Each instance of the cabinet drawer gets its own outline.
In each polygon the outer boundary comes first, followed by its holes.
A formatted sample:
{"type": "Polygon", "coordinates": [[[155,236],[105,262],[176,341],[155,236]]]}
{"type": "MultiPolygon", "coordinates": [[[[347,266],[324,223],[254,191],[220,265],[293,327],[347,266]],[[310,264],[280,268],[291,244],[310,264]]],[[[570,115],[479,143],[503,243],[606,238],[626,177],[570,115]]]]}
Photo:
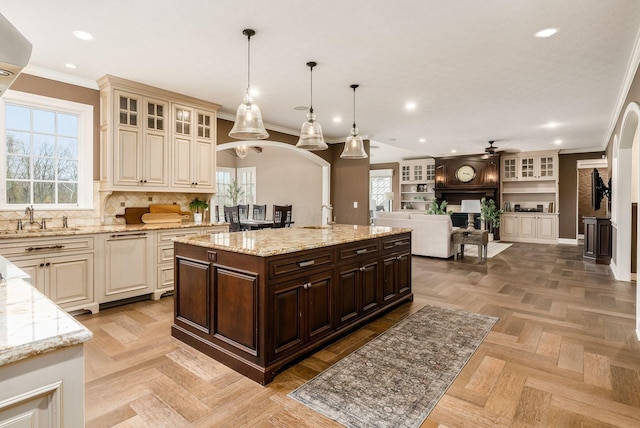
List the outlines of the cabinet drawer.
{"type": "Polygon", "coordinates": [[[164,231],[157,231],[157,243],[171,243],[174,238],[181,237],[189,236],[198,234],[198,228],[189,229],[189,228],[174,230],[164,231]]]}
{"type": "Polygon", "coordinates": [[[75,251],[93,251],[94,247],[94,240],[93,236],[83,236],[78,238],[37,238],[8,240],[4,242],[0,242],[0,253],[4,256],[15,256],[34,255],[66,252],[75,251]]]}
{"type": "Polygon", "coordinates": [[[211,227],[203,227],[202,230],[202,235],[205,235],[215,233],[225,233],[229,231],[228,226],[213,226],[211,227]]]}
{"type": "Polygon", "coordinates": [[[174,248],[173,244],[169,245],[162,245],[158,246],[157,251],[157,264],[173,263],[174,255],[174,248]]]}
{"type": "Polygon", "coordinates": [[[269,277],[271,279],[286,275],[294,275],[298,273],[306,272],[322,266],[331,266],[334,262],[333,251],[321,251],[305,254],[298,254],[292,257],[286,257],[274,260],[269,262],[269,277]]]}
{"type": "Polygon", "coordinates": [[[382,252],[385,253],[410,250],[411,248],[411,233],[406,233],[408,234],[398,235],[391,238],[385,239],[382,242],[382,252]]]}
{"type": "Polygon", "coordinates": [[[379,252],[378,241],[374,240],[353,244],[349,244],[338,248],[338,258],[339,262],[352,261],[354,258],[375,255],[379,252]]]}
{"type": "Polygon", "coordinates": [[[157,268],[157,277],[156,289],[166,289],[174,287],[174,267],[172,263],[171,265],[159,266],[157,268]]]}

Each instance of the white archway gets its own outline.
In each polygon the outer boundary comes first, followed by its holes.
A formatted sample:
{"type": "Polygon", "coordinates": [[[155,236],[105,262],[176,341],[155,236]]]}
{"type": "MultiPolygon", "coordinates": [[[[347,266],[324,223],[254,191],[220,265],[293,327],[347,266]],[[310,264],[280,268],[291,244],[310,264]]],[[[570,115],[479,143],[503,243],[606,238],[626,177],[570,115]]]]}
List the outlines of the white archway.
{"type": "MultiPolygon", "coordinates": [[[[640,107],[639,103],[632,102],[627,107],[624,113],[617,146],[617,151],[613,155],[614,159],[612,177],[615,177],[616,181],[612,180],[616,197],[612,201],[616,208],[612,210],[615,246],[611,267],[616,279],[630,281],[631,277],[631,199],[631,184],[628,178],[632,176],[633,159],[632,154],[633,141],[640,121],[640,107]]],[[[634,161],[640,163],[640,158],[634,161]]],[[[613,149],[616,150],[616,144],[613,149]]]]}
{"type": "MultiPolygon", "coordinates": [[[[310,151],[298,148],[293,145],[281,142],[261,140],[243,140],[241,141],[235,141],[217,145],[216,151],[220,151],[230,149],[234,149],[239,146],[256,147],[273,147],[292,151],[301,156],[312,161],[320,166],[322,171],[322,194],[321,196],[322,204],[326,205],[330,205],[330,171],[331,165],[330,163],[314,153],[310,151]]],[[[326,223],[326,217],[322,215],[322,224],[326,223]]]]}

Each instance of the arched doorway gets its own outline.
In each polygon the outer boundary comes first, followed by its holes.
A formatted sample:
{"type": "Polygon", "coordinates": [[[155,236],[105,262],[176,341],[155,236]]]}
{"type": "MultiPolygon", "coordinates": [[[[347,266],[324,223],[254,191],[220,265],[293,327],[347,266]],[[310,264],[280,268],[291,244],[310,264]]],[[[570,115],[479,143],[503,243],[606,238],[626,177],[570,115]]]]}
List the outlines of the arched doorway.
{"type": "MultiPolygon", "coordinates": [[[[241,146],[268,148],[268,147],[281,149],[289,151],[303,157],[316,164],[321,168],[322,181],[321,188],[321,203],[325,205],[330,205],[330,170],[331,164],[311,151],[300,149],[293,145],[281,142],[260,140],[248,140],[246,141],[235,141],[221,144],[216,146],[216,151],[221,151],[235,148],[241,146]]],[[[321,222],[326,224],[326,217],[322,215],[321,222]]]]}
{"type": "MultiPolygon", "coordinates": [[[[634,176],[633,172],[640,164],[640,159],[633,159],[633,147],[638,138],[638,126],[640,122],[640,107],[638,103],[632,102],[627,107],[624,113],[619,138],[614,138],[612,168],[613,196],[612,223],[614,231],[613,236],[613,254],[611,266],[616,279],[627,281],[631,280],[631,235],[632,231],[631,218],[631,207],[632,201],[638,201],[638,191],[640,183],[632,183],[629,178],[634,176]]],[[[640,338],[640,305],[636,304],[636,333],[640,338]]],[[[637,290],[636,303],[640,300],[640,290],[637,290]]]]}

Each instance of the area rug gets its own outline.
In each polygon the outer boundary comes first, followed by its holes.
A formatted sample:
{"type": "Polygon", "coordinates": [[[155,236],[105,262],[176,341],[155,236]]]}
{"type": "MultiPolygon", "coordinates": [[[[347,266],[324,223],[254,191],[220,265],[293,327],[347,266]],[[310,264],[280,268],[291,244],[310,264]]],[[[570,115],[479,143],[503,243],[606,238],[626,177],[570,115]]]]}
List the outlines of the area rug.
{"type": "Polygon", "coordinates": [[[376,338],[292,392],[289,396],[347,427],[390,427],[399,428],[419,427],[435,406],[496,322],[498,318],[433,306],[426,306],[397,324],[376,338]]]}
{"type": "MultiPolygon", "coordinates": [[[[491,258],[495,256],[513,245],[510,243],[505,243],[493,241],[488,243],[487,250],[487,258],[491,258]]],[[[478,246],[474,245],[465,245],[465,256],[477,257],[478,246]]]]}

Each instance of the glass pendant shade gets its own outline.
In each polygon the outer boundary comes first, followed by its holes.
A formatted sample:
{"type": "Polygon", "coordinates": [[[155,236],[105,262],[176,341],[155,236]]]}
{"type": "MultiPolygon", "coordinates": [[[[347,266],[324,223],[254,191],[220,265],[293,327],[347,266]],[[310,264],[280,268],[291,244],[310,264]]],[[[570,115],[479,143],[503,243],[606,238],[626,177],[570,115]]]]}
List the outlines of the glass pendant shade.
{"type": "Polygon", "coordinates": [[[236,117],[234,125],[229,134],[231,138],[250,140],[259,139],[267,139],[269,135],[264,126],[260,109],[253,101],[250,95],[250,38],[255,35],[255,31],[251,29],[244,29],[243,34],[247,36],[248,44],[247,56],[248,60],[247,75],[247,88],[244,97],[243,102],[237,109],[236,117]]]}
{"type": "Polygon", "coordinates": [[[269,135],[264,126],[260,109],[252,100],[247,89],[243,102],[237,109],[236,117],[234,125],[229,134],[230,137],[238,139],[265,139],[269,137],[269,135]]]}
{"type": "Polygon", "coordinates": [[[299,140],[295,147],[312,151],[317,150],[324,150],[328,148],[328,146],[324,140],[320,124],[315,119],[315,114],[310,111],[307,115],[307,120],[303,123],[299,140]]]}
{"type": "Polygon", "coordinates": [[[307,120],[303,123],[299,140],[295,147],[312,151],[317,150],[324,150],[328,148],[328,146],[324,140],[320,124],[316,121],[316,117],[313,108],[313,69],[318,63],[311,61],[306,64],[310,69],[310,75],[311,79],[310,88],[310,106],[309,111],[307,114],[307,120]]]}
{"type": "Polygon", "coordinates": [[[369,158],[364,148],[364,144],[361,136],[358,135],[358,129],[355,127],[351,129],[350,135],[346,139],[343,152],[339,157],[346,159],[364,159],[369,158]]]}
{"type": "Polygon", "coordinates": [[[244,159],[248,154],[249,148],[246,146],[242,145],[235,148],[235,149],[237,155],[240,159],[244,159]]]}

